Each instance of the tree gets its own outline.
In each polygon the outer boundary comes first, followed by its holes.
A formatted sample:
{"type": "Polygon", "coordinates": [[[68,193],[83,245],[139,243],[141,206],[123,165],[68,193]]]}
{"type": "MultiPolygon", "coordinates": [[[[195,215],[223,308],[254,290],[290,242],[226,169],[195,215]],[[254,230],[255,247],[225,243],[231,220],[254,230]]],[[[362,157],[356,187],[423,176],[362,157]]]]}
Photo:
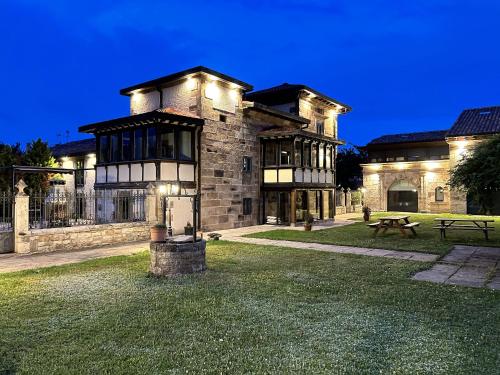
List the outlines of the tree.
{"type": "Polygon", "coordinates": [[[12,146],[0,143],[0,191],[6,191],[11,189],[12,183],[12,170],[9,168],[13,165],[20,165],[22,162],[22,152],[20,144],[18,143],[12,146]]]}
{"type": "Polygon", "coordinates": [[[495,193],[500,191],[500,135],[496,135],[495,137],[478,145],[472,154],[464,157],[462,161],[452,170],[449,185],[453,188],[463,191],[470,195],[480,206],[482,213],[489,214],[494,206],[494,197],[495,193]]]}
{"type": "MultiPolygon", "coordinates": [[[[57,167],[56,162],[49,147],[47,142],[43,142],[40,138],[35,141],[30,142],[27,144],[25,152],[22,159],[24,165],[28,166],[51,167],[57,167]]],[[[36,174],[27,174],[23,176],[24,177],[29,188],[35,190],[41,190],[45,191],[48,187],[49,175],[46,173],[38,173],[36,174]]]]}
{"type": "Polygon", "coordinates": [[[336,184],[345,188],[356,189],[362,185],[362,167],[359,165],[367,161],[366,152],[357,147],[353,146],[341,148],[338,152],[336,162],[336,184]]]}

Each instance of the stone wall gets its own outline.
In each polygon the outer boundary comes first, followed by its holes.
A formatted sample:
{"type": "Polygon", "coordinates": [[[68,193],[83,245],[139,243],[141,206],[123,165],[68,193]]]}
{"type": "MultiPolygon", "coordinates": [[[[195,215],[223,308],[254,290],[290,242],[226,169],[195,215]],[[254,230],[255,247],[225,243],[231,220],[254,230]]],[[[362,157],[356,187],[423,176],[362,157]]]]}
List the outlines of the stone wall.
{"type": "Polygon", "coordinates": [[[0,231],[0,254],[3,253],[7,253],[12,252],[14,251],[13,244],[13,232],[11,231],[0,231]]]}
{"type": "Polygon", "coordinates": [[[24,236],[26,244],[25,252],[34,253],[48,252],[60,250],[75,250],[114,244],[146,240],[150,239],[150,224],[144,223],[119,223],[115,224],[94,225],[46,229],[30,230],[24,236]]]}
{"type": "MultiPolygon", "coordinates": [[[[216,230],[254,225],[258,223],[259,207],[260,202],[259,197],[260,154],[259,141],[257,137],[258,125],[244,117],[240,92],[236,97],[234,89],[224,86],[220,82],[217,91],[219,95],[230,96],[223,92],[233,90],[231,95],[236,99],[234,106],[234,113],[218,109],[220,103],[214,102],[215,98],[209,98],[205,94],[208,85],[213,85],[213,83],[203,79],[201,83],[200,104],[200,111],[199,115],[205,119],[201,143],[201,226],[203,230],[216,230]],[[243,216],[243,198],[252,198],[252,214],[243,216]],[[243,156],[248,156],[252,158],[252,172],[242,172],[243,156]]],[[[229,110],[230,106],[226,103],[225,108],[229,110]]]]}
{"type": "Polygon", "coordinates": [[[367,164],[363,165],[363,187],[366,189],[364,197],[364,203],[374,211],[387,211],[387,194],[392,184],[402,180],[408,181],[415,187],[418,193],[418,211],[436,213],[449,212],[450,208],[451,196],[449,187],[447,183],[449,179],[449,160],[439,160],[441,161],[409,162],[399,162],[376,164],[367,164]],[[438,186],[444,188],[444,202],[436,202],[435,197],[435,190],[438,186]]]}

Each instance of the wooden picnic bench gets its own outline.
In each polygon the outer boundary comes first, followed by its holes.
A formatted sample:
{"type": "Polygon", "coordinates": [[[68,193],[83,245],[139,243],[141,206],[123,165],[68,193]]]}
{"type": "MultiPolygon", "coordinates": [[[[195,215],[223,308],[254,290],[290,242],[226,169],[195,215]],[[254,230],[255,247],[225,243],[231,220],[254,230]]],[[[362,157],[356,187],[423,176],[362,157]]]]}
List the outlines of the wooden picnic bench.
{"type": "Polygon", "coordinates": [[[492,223],[495,221],[491,219],[478,219],[456,218],[437,218],[433,220],[440,222],[439,225],[434,226],[433,229],[439,229],[441,239],[446,238],[446,230],[463,230],[482,231],[484,235],[486,240],[488,240],[488,232],[494,230],[494,228],[488,226],[488,223],[492,223]],[[471,224],[460,224],[462,223],[473,223],[471,224]]]}
{"type": "Polygon", "coordinates": [[[420,223],[416,222],[411,223],[409,220],[409,216],[390,216],[379,218],[379,222],[367,224],[367,226],[375,229],[373,236],[377,236],[378,232],[382,229],[382,235],[388,230],[393,229],[399,230],[404,237],[408,237],[407,236],[406,230],[410,230],[415,237],[417,234],[414,228],[420,226],[420,223]]]}

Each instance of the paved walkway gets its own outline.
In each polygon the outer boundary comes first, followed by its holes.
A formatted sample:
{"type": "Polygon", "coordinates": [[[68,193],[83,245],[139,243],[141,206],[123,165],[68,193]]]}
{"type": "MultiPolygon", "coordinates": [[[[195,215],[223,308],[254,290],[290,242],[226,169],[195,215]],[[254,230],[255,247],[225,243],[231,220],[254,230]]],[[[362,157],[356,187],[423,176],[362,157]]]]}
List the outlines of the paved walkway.
{"type": "Polygon", "coordinates": [[[453,250],[430,269],[416,274],[412,279],[438,283],[474,287],[486,287],[500,291],[500,248],[480,247],[456,245],[453,250]]]}
{"type": "MultiPolygon", "coordinates": [[[[412,252],[356,247],[291,241],[263,239],[255,238],[243,237],[244,235],[278,229],[289,229],[304,230],[303,227],[288,227],[269,225],[259,225],[256,226],[216,231],[222,235],[221,239],[229,241],[261,245],[276,246],[330,252],[335,253],[352,254],[392,258],[403,259],[426,262],[437,261],[438,255],[416,252],[412,252]]],[[[336,219],[335,223],[313,226],[313,230],[317,230],[347,225],[354,223],[345,219],[336,219]]]]}
{"type": "Polygon", "coordinates": [[[149,242],[136,242],[127,244],[107,246],[98,248],[73,251],[61,251],[38,254],[28,254],[24,255],[18,254],[0,254],[0,273],[12,272],[40,268],[56,266],[81,262],[94,259],[123,255],[131,255],[149,249],[149,242]]]}

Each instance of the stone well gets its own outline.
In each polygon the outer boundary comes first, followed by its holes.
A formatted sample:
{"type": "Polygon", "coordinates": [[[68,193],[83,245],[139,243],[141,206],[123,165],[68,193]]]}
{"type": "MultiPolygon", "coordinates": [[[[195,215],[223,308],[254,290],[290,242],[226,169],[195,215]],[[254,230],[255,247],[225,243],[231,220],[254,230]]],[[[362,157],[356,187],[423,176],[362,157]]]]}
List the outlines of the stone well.
{"type": "Polygon", "coordinates": [[[156,276],[172,276],[199,272],[203,272],[206,268],[205,255],[206,241],[202,239],[193,242],[191,236],[178,236],[163,242],[150,242],[150,272],[156,276]]]}

